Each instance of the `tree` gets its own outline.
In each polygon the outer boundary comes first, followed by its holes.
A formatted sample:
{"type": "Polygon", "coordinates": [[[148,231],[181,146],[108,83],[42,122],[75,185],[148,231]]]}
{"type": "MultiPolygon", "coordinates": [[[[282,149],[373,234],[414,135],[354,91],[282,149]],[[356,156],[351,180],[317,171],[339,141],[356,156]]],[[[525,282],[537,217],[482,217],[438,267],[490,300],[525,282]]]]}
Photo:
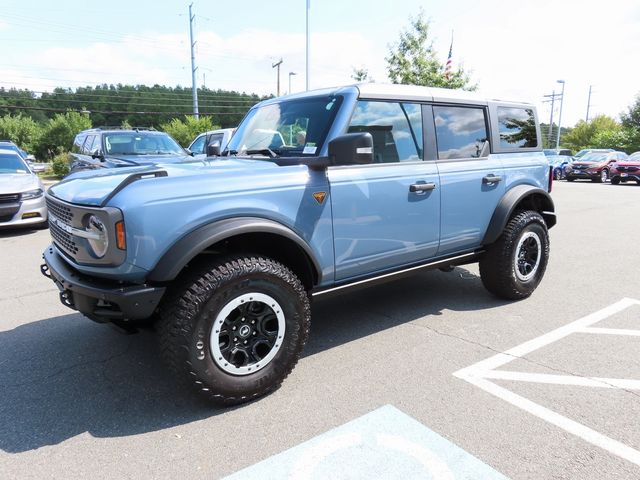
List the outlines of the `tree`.
{"type": "Polygon", "coordinates": [[[184,147],[188,146],[196,136],[207,131],[221,128],[218,126],[214,126],[211,117],[206,117],[202,116],[198,119],[192,116],[185,116],[183,120],[176,118],[172,119],[170,122],[160,125],[161,129],[170,135],[184,147]]]}
{"type": "Polygon", "coordinates": [[[626,113],[622,113],[621,116],[622,124],[626,127],[635,129],[640,131],[640,94],[635,97],[635,101],[632,105],[628,107],[628,111],[626,113]]]}
{"type": "Polygon", "coordinates": [[[10,140],[26,151],[30,153],[34,151],[39,143],[42,132],[41,127],[31,118],[20,114],[16,115],[6,115],[0,118],[0,139],[10,140]]]}
{"type": "Polygon", "coordinates": [[[410,28],[400,33],[400,38],[398,43],[390,47],[389,54],[386,58],[388,75],[393,84],[410,84],[437,87],[475,90],[477,85],[471,83],[470,76],[460,67],[451,71],[449,75],[445,75],[446,64],[441,63],[434,50],[432,42],[429,38],[429,22],[424,19],[424,12],[420,11],[419,15],[415,18],[410,18],[410,28]]]}
{"type": "Polygon", "coordinates": [[[626,127],[609,130],[602,130],[596,133],[593,138],[593,146],[597,145],[600,148],[610,148],[623,151],[630,153],[640,150],[640,135],[637,130],[626,127]]]}
{"type": "Polygon", "coordinates": [[[45,126],[42,139],[39,146],[38,155],[43,157],[48,155],[48,151],[51,150],[56,153],[70,150],[76,134],[83,130],[91,128],[92,124],[88,114],[69,111],[62,114],[56,114],[53,118],[49,120],[45,126]]]}
{"type": "Polygon", "coordinates": [[[373,78],[369,75],[368,69],[364,67],[357,68],[353,67],[352,69],[352,73],[351,77],[357,82],[374,82],[373,78]]]}
{"type": "Polygon", "coordinates": [[[568,132],[562,134],[562,145],[575,151],[578,151],[585,148],[603,148],[597,144],[595,138],[598,133],[604,131],[616,131],[621,128],[620,124],[612,118],[605,115],[598,115],[588,122],[581,120],[577,123],[575,127],[568,132]]]}

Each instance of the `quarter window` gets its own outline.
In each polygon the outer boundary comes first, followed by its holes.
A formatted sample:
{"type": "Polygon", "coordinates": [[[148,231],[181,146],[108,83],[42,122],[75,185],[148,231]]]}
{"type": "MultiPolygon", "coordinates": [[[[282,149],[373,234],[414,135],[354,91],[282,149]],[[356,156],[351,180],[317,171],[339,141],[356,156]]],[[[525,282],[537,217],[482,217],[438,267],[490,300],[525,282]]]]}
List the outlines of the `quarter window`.
{"type": "Polygon", "coordinates": [[[198,137],[197,137],[190,147],[190,151],[195,154],[201,154],[206,153],[205,150],[205,145],[206,135],[202,135],[198,137]]]}
{"type": "Polygon", "coordinates": [[[488,140],[488,136],[484,109],[476,107],[438,106],[433,106],[439,159],[479,158],[482,154],[485,144],[488,140]]]}
{"type": "Polygon", "coordinates": [[[348,132],[368,132],[373,136],[374,150],[374,163],[390,163],[422,160],[423,154],[422,119],[421,106],[417,104],[369,101],[359,101],[352,117],[348,132]]]}
{"type": "Polygon", "coordinates": [[[501,148],[530,148],[538,146],[535,117],[532,109],[517,108],[511,107],[497,107],[498,123],[501,148]]]}

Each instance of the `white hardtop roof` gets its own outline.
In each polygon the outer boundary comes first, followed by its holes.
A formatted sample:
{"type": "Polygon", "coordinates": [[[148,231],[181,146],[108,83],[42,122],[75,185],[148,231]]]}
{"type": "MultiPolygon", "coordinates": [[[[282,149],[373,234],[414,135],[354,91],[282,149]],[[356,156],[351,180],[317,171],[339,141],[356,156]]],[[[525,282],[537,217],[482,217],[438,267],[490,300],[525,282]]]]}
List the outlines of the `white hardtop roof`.
{"type": "Polygon", "coordinates": [[[23,158],[19,156],[17,152],[11,149],[6,149],[0,148],[0,154],[12,154],[17,156],[22,159],[23,158]]]}
{"type": "Polygon", "coordinates": [[[362,83],[354,85],[360,92],[360,98],[383,99],[392,99],[414,101],[430,101],[450,103],[469,103],[486,104],[490,102],[529,104],[525,102],[500,99],[488,98],[479,93],[462,90],[411,85],[374,83],[362,83]]]}

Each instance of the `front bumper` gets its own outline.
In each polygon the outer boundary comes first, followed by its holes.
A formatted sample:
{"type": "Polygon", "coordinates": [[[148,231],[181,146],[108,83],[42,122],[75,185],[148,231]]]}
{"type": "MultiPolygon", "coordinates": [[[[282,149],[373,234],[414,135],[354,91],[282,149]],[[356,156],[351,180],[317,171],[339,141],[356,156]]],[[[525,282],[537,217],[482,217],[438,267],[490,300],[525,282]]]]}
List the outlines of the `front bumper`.
{"type": "Polygon", "coordinates": [[[8,228],[35,225],[41,225],[47,222],[47,209],[44,196],[39,198],[18,202],[13,205],[4,204],[0,206],[0,228],[8,228]]]}
{"type": "Polygon", "coordinates": [[[611,175],[611,180],[617,181],[618,180],[622,182],[631,181],[636,181],[636,182],[640,181],[640,173],[615,173],[611,175]]]}
{"type": "Polygon", "coordinates": [[[63,304],[82,313],[91,319],[100,322],[124,320],[139,320],[151,317],[158,305],[166,289],[165,287],[125,284],[94,277],[83,275],[69,266],[52,244],[43,253],[44,262],[41,266],[41,272],[53,281],[60,290],[60,299],[63,304]]]}

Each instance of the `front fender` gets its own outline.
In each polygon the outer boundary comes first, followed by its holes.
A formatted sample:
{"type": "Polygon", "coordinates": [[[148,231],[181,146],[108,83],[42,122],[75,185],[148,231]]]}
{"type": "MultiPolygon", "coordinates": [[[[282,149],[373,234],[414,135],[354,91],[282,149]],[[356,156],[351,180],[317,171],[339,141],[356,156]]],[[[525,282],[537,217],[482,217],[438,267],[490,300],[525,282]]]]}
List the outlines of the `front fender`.
{"type": "Polygon", "coordinates": [[[502,233],[513,213],[519,206],[540,212],[544,219],[548,228],[552,228],[556,223],[555,207],[552,199],[548,192],[540,188],[529,185],[519,185],[512,188],[505,193],[498,204],[493,214],[483,241],[483,245],[487,245],[495,242],[502,233]]]}
{"type": "Polygon", "coordinates": [[[263,218],[249,217],[238,217],[221,220],[202,226],[181,238],[165,253],[147,278],[150,282],[167,282],[175,279],[183,268],[196,256],[202,252],[208,247],[226,239],[236,236],[251,233],[265,233],[279,235],[295,243],[307,256],[312,264],[318,279],[322,278],[322,270],[310,246],[297,234],[289,228],[277,222],[263,218]]]}

